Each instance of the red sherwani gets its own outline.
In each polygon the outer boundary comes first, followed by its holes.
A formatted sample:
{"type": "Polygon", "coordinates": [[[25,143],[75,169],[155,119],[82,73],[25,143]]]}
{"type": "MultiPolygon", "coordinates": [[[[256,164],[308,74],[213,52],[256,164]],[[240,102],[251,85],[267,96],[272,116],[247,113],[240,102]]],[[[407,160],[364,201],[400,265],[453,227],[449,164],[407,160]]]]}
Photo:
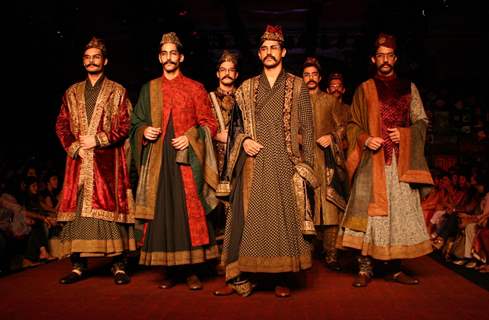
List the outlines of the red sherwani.
{"type": "MultiPolygon", "coordinates": [[[[137,218],[146,220],[139,263],[147,265],[180,265],[200,263],[217,257],[218,251],[212,230],[208,227],[206,213],[213,208],[204,192],[209,186],[204,168],[208,166],[207,155],[213,155],[212,148],[211,136],[217,132],[217,124],[211,110],[207,93],[201,84],[180,74],[170,81],[165,76],[153,80],[143,86],[132,117],[133,127],[131,137],[135,160],[140,173],[135,208],[137,218]],[[148,126],[161,127],[162,134],[154,142],[144,139],[144,131],[148,126]],[[190,146],[184,150],[178,151],[173,148],[171,139],[180,137],[184,135],[189,139],[190,146]],[[197,139],[201,145],[204,141],[198,132],[205,132],[206,145],[202,150],[194,143],[197,139]],[[206,162],[196,165],[194,156],[202,158],[205,154],[206,162]]],[[[217,168],[214,157],[214,176],[217,184],[217,168]]]]}
{"type": "Polygon", "coordinates": [[[67,154],[63,191],[61,197],[58,213],[58,221],[72,221],[75,216],[81,191],[83,192],[81,216],[122,223],[134,223],[133,203],[127,166],[124,142],[128,135],[130,127],[130,114],[131,106],[125,89],[120,85],[108,79],[103,79],[102,86],[96,102],[90,121],[88,120],[85,99],[85,81],[74,84],[64,94],[60,112],[56,124],[56,132],[67,154]],[[88,135],[96,136],[98,146],[88,151],[83,159],[78,154],[80,150],[79,136],[88,135]]]}

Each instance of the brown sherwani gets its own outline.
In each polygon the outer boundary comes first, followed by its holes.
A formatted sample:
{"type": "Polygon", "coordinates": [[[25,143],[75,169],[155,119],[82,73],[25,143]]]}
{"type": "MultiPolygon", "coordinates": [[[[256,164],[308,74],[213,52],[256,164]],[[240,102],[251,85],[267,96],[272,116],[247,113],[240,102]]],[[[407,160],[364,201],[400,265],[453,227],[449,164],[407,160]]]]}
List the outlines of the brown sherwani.
{"type": "Polygon", "coordinates": [[[314,223],[318,232],[318,238],[322,238],[323,246],[326,256],[326,260],[330,262],[336,260],[336,241],[338,230],[338,225],[345,210],[348,190],[347,179],[343,150],[345,137],[345,121],[348,117],[342,105],[336,97],[322,91],[311,94],[311,100],[313,109],[314,131],[314,140],[317,141],[321,136],[330,135],[332,140],[331,145],[324,148],[316,142],[314,152],[314,171],[320,183],[314,194],[314,223]]]}

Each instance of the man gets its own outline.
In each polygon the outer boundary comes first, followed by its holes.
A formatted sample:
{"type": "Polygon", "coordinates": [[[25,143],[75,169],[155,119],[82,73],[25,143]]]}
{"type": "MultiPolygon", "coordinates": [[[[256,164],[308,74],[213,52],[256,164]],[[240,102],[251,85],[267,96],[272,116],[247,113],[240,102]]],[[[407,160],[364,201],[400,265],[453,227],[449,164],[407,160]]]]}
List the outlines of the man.
{"type": "Polygon", "coordinates": [[[227,140],[232,111],[235,104],[235,99],[234,95],[236,90],[235,86],[235,82],[239,74],[237,70],[238,65],[237,56],[229,51],[225,50],[219,59],[217,66],[217,70],[216,75],[219,81],[219,85],[217,89],[210,93],[210,97],[212,110],[215,117],[218,121],[219,127],[216,135],[214,138],[214,146],[216,154],[216,158],[218,165],[218,169],[220,176],[223,171],[227,140]]]}
{"type": "Polygon", "coordinates": [[[341,102],[343,102],[342,100],[343,96],[346,91],[346,89],[344,86],[343,78],[342,74],[341,74],[337,72],[332,72],[328,77],[328,84],[326,92],[334,96],[341,102]]]}
{"type": "Polygon", "coordinates": [[[218,251],[212,226],[208,224],[206,215],[216,207],[217,199],[213,192],[218,182],[217,168],[211,140],[218,128],[211,110],[207,93],[201,84],[184,76],[180,69],[184,57],[180,40],[174,32],[163,34],[160,44],[159,60],[163,69],[163,75],[145,84],[142,89],[133,114],[131,136],[136,166],[139,170],[139,179],[136,200],[136,217],[146,221],[142,238],[140,264],[146,265],[181,266],[177,268],[166,268],[165,277],[159,288],[168,289],[174,286],[178,275],[184,273],[189,290],[198,290],[202,288],[202,284],[196,274],[195,265],[218,257],[218,251]]]}
{"type": "MultiPolygon", "coordinates": [[[[227,196],[229,196],[229,178],[225,177],[224,171],[228,136],[228,130],[231,123],[232,112],[235,104],[235,99],[234,94],[236,89],[234,84],[239,74],[237,70],[238,64],[237,56],[225,49],[218,61],[216,75],[219,81],[217,89],[209,94],[213,113],[219,124],[218,132],[214,138],[214,149],[216,156],[218,171],[220,179],[223,183],[219,184],[217,192],[221,197],[220,203],[211,215],[216,229],[216,238],[220,240],[221,248],[225,225],[225,218],[230,209],[230,205],[227,196]]],[[[225,271],[222,265],[219,263],[216,270],[218,274],[223,275],[225,271]]]]}
{"type": "Polygon", "coordinates": [[[391,262],[386,265],[390,270],[386,280],[407,284],[418,284],[418,280],[402,272],[400,268],[400,259],[414,258],[430,253],[432,249],[426,229],[420,204],[419,187],[424,186],[431,186],[433,182],[424,157],[424,145],[427,120],[417,88],[414,84],[397,78],[394,68],[397,59],[395,37],[385,34],[380,34],[375,43],[375,51],[371,59],[376,68],[375,76],[360,85],[355,92],[351,109],[352,118],[347,127],[349,145],[347,163],[348,174],[353,181],[350,197],[342,225],[344,229],[339,238],[340,245],[361,250],[361,255],[358,260],[360,270],[353,284],[356,288],[367,286],[373,275],[372,268],[372,258],[391,262]]]}
{"type": "MultiPolygon", "coordinates": [[[[231,184],[233,188],[231,196],[232,215],[227,218],[222,261],[226,268],[226,280],[239,293],[245,296],[251,294],[251,285],[244,272],[276,274],[275,294],[281,298],[291,295],[283,273],[296,272],[311,267],[310,245],[305,240],[302,234],[303,229],[301,224],[310,213],[305,183],[302,177],[306,175],[315,187],[313,170],[314,148],[310,99],[302,79],[285,72],[282,63],[286,53],[283,34],[280,27],[268,26],[261,39],[258,55],[263,65],[263,73],[245,81],[236,92],[236,98],[242,118],[234,119],[229,133],[232,138],[227,169],[227,174],[233,178],[231,184]],[[298,137],[299,130],[302,134],[303,146],[303,159],[299,150],[298,137]]],[[[310,220],[309,228],[314,228],[310,220]]]]}
{"type": "Polygon", "coordinates": [[[319,85],[321,78],[321,68],[318,60],[312,56],[305,60],[303,71],[303,78],[309,91],[312,105],[315,147],[314,152],[314,171],[320,182],[320,187],[314,190],[314,224],[319,232],[319,236],[322,240],[326,267],[339,272],[340,268],[337,259],[336,242],[339,224],[346,205],[348,189],[343,150],[343,142],[345,134],[344,111],[340,102],[336,97],[320,90],[319,85]]]}
{"type": "Polygon", "coordinates": [[[342,112],[343,120],[347,123],[349,119],[350,113],[350,106],[343,101],[343,97],[346,91],[344,84],[344,79],[342,74],[337,72],[332,72],[328,77],[328,84],[326,92],[336,97],[339,101],[342,106],[342,112]]]}
{"type": "Polygon", "coordinates": [[[105,76],[104,71],[108,61],[105,44],[102,40],[94,37],[86,46],[83,56],[83,64],[88,74],[87,79],[72,86],[65,93],[56,125],[56,132],[67,155],[64,183],[58,210],[58,221],[65,223],[60,235],[62,249],[64,254],[69,254],[73,265],[72,272],[59,281],[63,284],[70,284],[85,278],[87,269],[87,257],[113,256],[112,270],[116,284],[127,284],[130,280],[125,271],[125,258],[123,253],[128,250],[135,250],[133,201],[126,161],[125,142],[129,132],[131,105],[126,90],[121,85],[110,80],[105,76]]]}

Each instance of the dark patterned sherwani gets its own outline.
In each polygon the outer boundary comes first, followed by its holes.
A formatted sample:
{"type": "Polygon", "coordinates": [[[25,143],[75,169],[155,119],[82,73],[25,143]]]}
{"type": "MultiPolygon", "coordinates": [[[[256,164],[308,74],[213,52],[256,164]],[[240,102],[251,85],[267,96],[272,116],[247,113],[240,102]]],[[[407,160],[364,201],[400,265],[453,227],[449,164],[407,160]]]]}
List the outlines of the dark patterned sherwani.
{"type": "Polygon", "coordinates": [[[241,272],[261,272],[274,273],[298,271],[311,267],[310,245],[304,240],[301,229],[304,211],[309,209],[303,177],[307,176],[311,181],[314,148],[311,106],[308,92],[302,79],[282,71],[272,88],[264,74],[245,81],[235,94],[242,119],[233,119],[233,126],[229,132],[232,137],[227,168],[228,174],[233,177],[231,198],[232,214],[227,220],[223,257],[223,262],[226,266],[226,280],[234,278],[241,272]],[[242,148],[242,142],[249,137],[265,147],[254,157],[248,157],[242,148]],[[303,138],[303,158],[300,153],[297,137],[300,130],[303,138]]]}

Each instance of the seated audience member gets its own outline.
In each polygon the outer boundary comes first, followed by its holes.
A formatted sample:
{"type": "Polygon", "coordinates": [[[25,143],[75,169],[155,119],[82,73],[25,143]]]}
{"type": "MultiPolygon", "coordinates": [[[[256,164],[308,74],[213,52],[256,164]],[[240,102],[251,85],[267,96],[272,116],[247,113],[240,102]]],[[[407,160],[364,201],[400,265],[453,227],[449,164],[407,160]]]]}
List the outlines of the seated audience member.
{"type": "Polygon", "coordinates": [[[28,267],[37,262],[51,260],[54,258],[47,252],[48,242],[48,228],[55,224],[55,218],[50,216],[45,212],[41,208],[38,191],[38,187],[37,178],[31,177],[25,177],[24,184],[25,192],[24,190],[23,204],[27,210],[40,216],[40,219],[35,219],[35,223],[31,226],[32,230],[29,234],[26,245],[26,250],[24,253],[24,266],[28,267]]]}
{"type": "Polygon", "coordinates": [[[441,173],[436,173],[438,174],[433,174],[434,185],[430,192],[422,199],[421,204],[427,228],[431,227],[430,226],[430,221],[434,214],[441,196],[440,187],[441,173]]]}
{"type": "Polygon", "coordinates": [[[458,203],[462,198],[463,194],[457,190],[450,177],[448,173],[442,173],[440,183],[440,188],[439,195],[435,211],[431,219],[429,224],[428,231],[432,239],[435,239],[434,243],[436,247],[437,246],[443,245],[440,239],[437,239],[436,229],[438,228],[443,220],[443,216],[448,213],[452,213],[458,203]]]}
{"type": "Polygon", "coordinates": [[[459,265],[464,265],[468,268],[475,268],[479,265],[479,269],[486,270],[489,256],[488,222],[489,214],[489,192],[487,192],[489,186],[486,182],[486,195],[480,202],[478,209],[475,214],[469,215],[461,214],[459,227],[462,229],[461,233],[463,249],[463,253],[458,256],[460,259],[454,261],[453,263],[459,265]]]}
{"type": "MultiPolygon", "coordinates": [[[[1,263],[1,267],[4,272],[10,270],[10,258],[15,254],[23,254],[26,246],[30,239],[33,227],[37,223],[51,223],[47,218],[37,213],[26,210],[17,200],[15,196],[18,195],[18,184],[12,179],[6,182],[4,189],[0,196],[0,227],[1,247],[2,251],[0,254],[2,256],[1,263]]],[[[24,259],[23,264],[24,267],[33,266],[38,264],[28,259],[24,259]]]]}
{"type": "Polygon", "coordinates": [[[40,203],[43,210],[47,212],[51,215],[56,215],[56,209],[58,202],[58,176],[55,172],[50,172],[45,175],[44,179],[45,188],[39,192],[40,198],[40,203]]]}
{"type": "Polygon", "coordinates": [[[455,205],[452,211],[444,215],[441,220],[436,231],[437,237],[434,242],[434,245],[438,250],[444,246],[445,257],[448,261],[450,253],[456,237],[459,232],[459,225],[461,216],[473,216],[480,203],[482,195],[479,194],[476,188],[469,183],[469,174],[459,173],[458,178],[457,194],[460,198],[455,205]]]}

